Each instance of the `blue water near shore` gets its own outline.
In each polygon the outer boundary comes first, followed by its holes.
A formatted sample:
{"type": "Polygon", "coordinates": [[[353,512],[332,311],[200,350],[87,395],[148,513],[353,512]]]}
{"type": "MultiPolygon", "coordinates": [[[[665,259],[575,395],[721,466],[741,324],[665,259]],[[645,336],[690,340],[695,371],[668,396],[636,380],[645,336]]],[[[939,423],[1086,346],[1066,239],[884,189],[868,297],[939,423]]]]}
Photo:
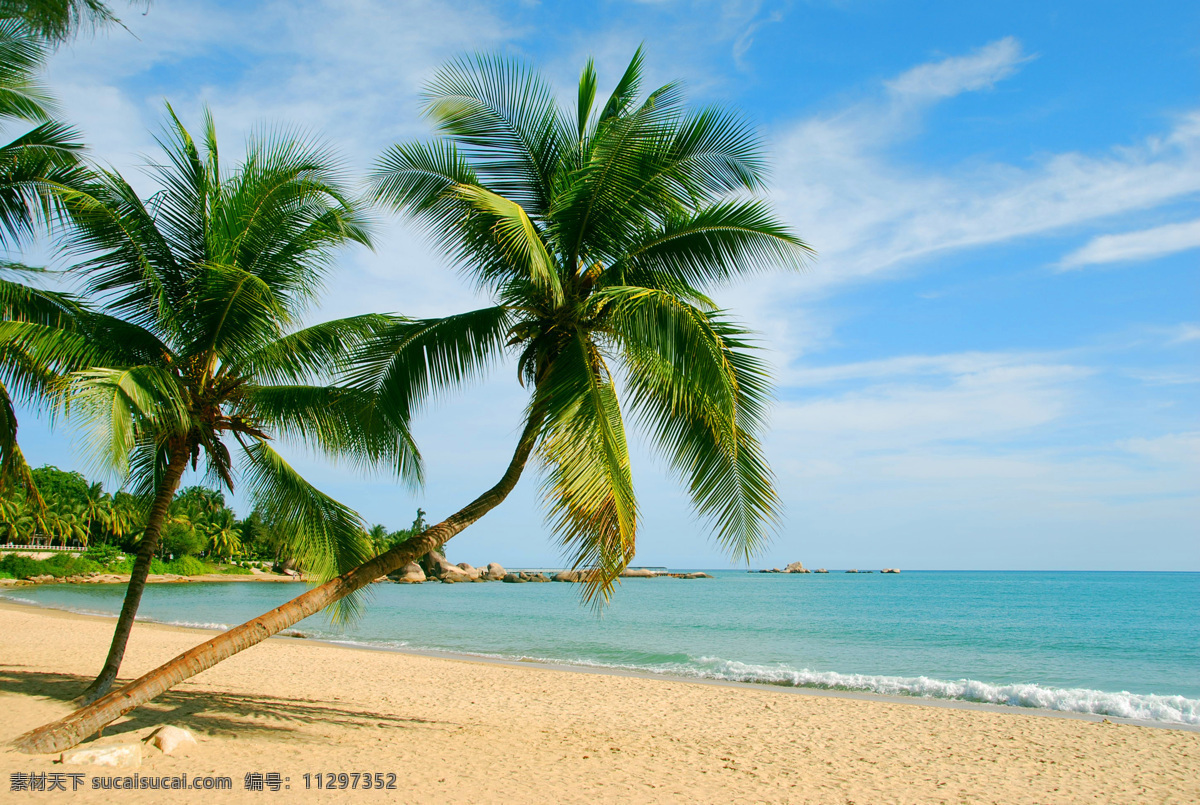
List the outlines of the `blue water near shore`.
{"type": "MultiPolygon", "coordinates": [[[[601,617],[580,603],[578,586],[563,583],[372,585],[367,613],[351,628],[340,630],[319,614],[296,627],[307,636],[382,647],[442,650],[472,654],[623,668],[686,676],[1006,704],[1200,725],[1200,573],[906,571],[901,574],[762,575],[718,570],[712,580],[626,579],[601,617]]],[[[145,618],[166,623],[222,628],[248,620],[299,593],[293,584],[192,583],[148,586],[140,610],[145,618]]],[[[52,585],[9,590],[6,597],[77,611],[116,614],[125,588],[114,585],[52,585]]]]}

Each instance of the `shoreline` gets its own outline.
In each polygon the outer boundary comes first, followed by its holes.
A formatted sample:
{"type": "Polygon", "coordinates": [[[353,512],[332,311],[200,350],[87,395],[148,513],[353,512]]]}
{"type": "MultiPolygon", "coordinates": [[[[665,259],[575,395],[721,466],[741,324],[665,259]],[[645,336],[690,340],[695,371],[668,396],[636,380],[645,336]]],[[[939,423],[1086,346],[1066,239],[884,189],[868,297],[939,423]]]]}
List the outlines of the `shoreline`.
{"type": "MultiPolygon", "coordinates": [[[[243,776],[276,771],[289,781],[288,801],[486,802],[889,802],[1047,803],[1097,801],[1193,802],[1200,798],[1200,733],[1179,729],[1157,729],[1017,708],[990,708],[735,683],[602,672],[595,669],[347,646],[318,640],[271,639],[189,680],[107,727],[97,745],[137,743],[162,723],[182,726],[195,734],[199,744],[178,757],[144,748],[140,776],[219,775],[232,780],[229,791],[208,791],[181,801],[259,802],[273,794],[244,790],[243,776]],[[401,791],[321,791],[303,786],[306,772],[395,772],[401,791]]],[[[6,745],[15,735],[70,713],[68,701],[90,681],[107,649],[112,618],[0,601],[0,645],[0,774],[77,771],[88,777],[133,774],[134,770],[57,766],[55,756],[21,756],[6,745]]],[[[143,622],[134,630],[126,656],[125,679],[143,673],[193,645],[210,630],[143,622]]],[[[70,796],[73,802],[110,802],[113,793],[84,786],[70,796]]],[[[158,791],[123,791],[122,802],[161,802],[158,791]]]]}
{"type": "MultiPolygon", "coordinates": [[[[375,645],[363,642],[341,641],[309,636],[297,630],[286,630],[269,639],[303,640],[308,644],[343,650],[392,653],[462,662],[473,662],[520,668],[536,667],[552,671],[665,681],[756,690],[769,690],[788,694],[995,713],[1064,719],[1200,733],[1200,724],[1128,718],[1118,716],[954,699],[883,694],[866,691],[840,690],[758,682],[751,682],[606,666],[527,658],[514,658],[447,650],[375,645]]],[[[57,607],[0,598],[0,613],[10,608],[53,612],[67,618],[85,618],[116,622],[116,616],[101,613],[83,612],[57,607]]],[[[148,627],[175,630],[200,636],[220,633],[226,630],[213,626],[183,625],[138,618],[137,623],[148,627]]]]}
{"type": "MultiPolygon", "coordinates": [[[[233,574],[208,574],[196,576],[181,576],[173,574],[149,574],[146,580],[146,584],[177,584],[199,582],[226,582],[285,583],[304,582],[302,578],[271,574],[253,575],[233,574]]],[[[0,579],[0,587],[13,588],[62,584],[111,584],[128,585],[130,578],[129,574],[99,573],[89,577],[66,577],[50,580],[0,579]]]]}

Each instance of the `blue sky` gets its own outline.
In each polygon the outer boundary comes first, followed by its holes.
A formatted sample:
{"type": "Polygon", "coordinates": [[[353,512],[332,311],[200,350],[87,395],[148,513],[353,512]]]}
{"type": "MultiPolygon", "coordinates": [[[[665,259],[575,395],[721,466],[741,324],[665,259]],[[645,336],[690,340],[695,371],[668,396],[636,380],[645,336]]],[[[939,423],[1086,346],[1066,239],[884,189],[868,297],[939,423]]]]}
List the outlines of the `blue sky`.
{"type": "MultiPolygon", "coordinates": [[[[361,173],[391,141],[428,136],[417,110],[419,88],[440,63],[465,51],[500,50],[532,60],[568,97],[585,58],[595,55],[603,83],[613,83],[636,46],[644,42],[653,81],[686,81],[693,102],[735,106],[759,126],[772,156],[771,194],[780,211],[820,254],[806,274],[766,276],[715,294],[761,333],[780,382],[768,445],[787,510],[780,533],[756,564],[777,565],[798,559],[813,567],[1200,569],[1200,7],[1187,3],[749,2],[462,2],[301,2],[163,2],[125,17],[129,28],[78,42],[56,55],[48,77],[69,118],[84,129],[97,157],[132,173],[148,153],[166,98],[193,124],[204,102],[213,108],[228,155],[256,125],[296,125],[326,135],[361,173]]],[[[291,455],[313,480],[375,522],[406,526],[417,504],[442,517],[494,482],[507,460],[524,399],[510,366],[483,384],[437,403],[418,423],[429,483],[415,495],[384,478],[363,478],[294,449],[291,455]]],[[[404,222],[381,216],[376,252],[347,251],[319,316],[329,317],[373,310],[437,316],[481,303],[404,222]]],[[[638,449],[634,467],[643,513],[637,563],[707,568],[728,565],[654,456],[638,449]]],[[[531,473],[506,504],[449,545],[452,559],[517,565],[556,564],[558,551],[543,524],[531,473]]],[[[26,415],[22,439],[31,462],[85,467],[66,427],[52,432],[26,415]]]]}

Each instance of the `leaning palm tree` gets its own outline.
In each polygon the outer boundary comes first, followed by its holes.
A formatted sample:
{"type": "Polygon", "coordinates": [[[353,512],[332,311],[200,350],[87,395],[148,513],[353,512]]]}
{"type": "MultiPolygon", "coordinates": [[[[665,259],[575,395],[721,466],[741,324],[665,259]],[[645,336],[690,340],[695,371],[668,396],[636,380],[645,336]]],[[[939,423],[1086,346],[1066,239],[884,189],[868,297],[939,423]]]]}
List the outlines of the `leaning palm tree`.
{"type": "Polygon", "coordinates": [[[110,315],[81,311],[66,327],[14,321],[0,326],[0,349],[10,345],[67,377],[60,405],[88,436],[95,460],[148,501],[147,516],[124,602],[104,667],[84,695],[85,701],[106,693],[117,673],[168,511],[187,467],[202,464],[211,479],[232,490],[236,475],[235,450],[251,498],[276,518],[311,574],[328,578],[370,557],[357,515],[308,484],[271,445],[272,436],[299,439],[328,454],[364,464],[387,464],[409,482],[419,479],[419,458],[404,423],[374,408],[368,392],[328,385],[324,370],[346,348],[380,326],[381,316],[361,316],[297,329],[297,322],[317,298],[334,249],[349,243],[369,244],[361,210],[347,192],[335,156],[318,144],[279,131],[250,139],[244,161],[232,172],[219,163],[215,125],[206,113],[204,140],[199,146],[169,108],[170,121],[160,142],[167,160],[152,171],[163,189],[144,201],[118,173],[100,170],[88,187],[62,195],[68,218],[64,248],[78,259],[69,271],[110,315]]]}
{"type": "Polygon", "coordinates": [[[376,332],[354,355],[345,379],[375,396],[393,416],[405,418],[432,392],[478,372],[511,351],[530,394],[521,435],[507,468],[496,485],[453,515],[347,573],[186,653],[63,720],[26,734],[15,742],[25,752],[50,752],[73,745],[128,710],[445,543],[506,499],[533,455],[544,470],[543,490],[550,522],[575,567],[587,568],[585,597],[603,602],[635,551],[637,512],[628,457],[624,409],[633,411],[682,477],[699,512],[713,520],[716,538],[737,557],[747,557],[764,542],[779,504],[759,441],[770,386],[765,368],[751,352],[748,335],[704,295],[706,286],[774,265],[799,266],[808,249],[752,195],[762,187],[763,161],[757,138],[743,122],[717,108],[688,113],[674,84],[638,98],[642,59],[639,51],[603,107],[594,107],[597,76],[590,62],[582,74],[575,110],[560,112],[546,83],[519,64],[493,57],[460,61],[443,70],[429,87],[427,110],[444,137],[434,143],[396,145],[381,158],[373,183],[379,197],[423,224],[462,269],[497,300],[491,308],[435,320],[397,322],[376,332]]]}

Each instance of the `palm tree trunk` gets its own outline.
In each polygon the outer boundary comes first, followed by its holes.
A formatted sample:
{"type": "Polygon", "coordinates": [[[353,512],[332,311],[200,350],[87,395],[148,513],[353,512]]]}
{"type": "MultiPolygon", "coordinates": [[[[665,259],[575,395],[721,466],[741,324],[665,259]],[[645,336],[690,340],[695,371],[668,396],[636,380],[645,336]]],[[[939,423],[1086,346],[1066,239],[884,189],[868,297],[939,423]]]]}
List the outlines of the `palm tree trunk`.
{"type": "Polygon", "coordinates": [[[167,513],[180,483],[188,461],[188,451],[181,448],[172,451],[160,486],[155,496],[134,564],[121,611],[105,663],[99,675],[76,701],[81,705],[89,705],[108,692],[117,676],[145,587],[151,564],[154,559],[167,513]]]}
{"type": "Polygon", "coordinates": [[[215,637],[57,722],[40,727],[15,739],[12,746],[29,754],[60,752],[76,745],[116,719],[181,682],[297,623],[360,588],[432,551],[479,519],[502,502],[516,485],[537,439],[543,415],[533,411],[506,471],[498,483],[452,516],[367,562],[267,613],[215,637]]]}

